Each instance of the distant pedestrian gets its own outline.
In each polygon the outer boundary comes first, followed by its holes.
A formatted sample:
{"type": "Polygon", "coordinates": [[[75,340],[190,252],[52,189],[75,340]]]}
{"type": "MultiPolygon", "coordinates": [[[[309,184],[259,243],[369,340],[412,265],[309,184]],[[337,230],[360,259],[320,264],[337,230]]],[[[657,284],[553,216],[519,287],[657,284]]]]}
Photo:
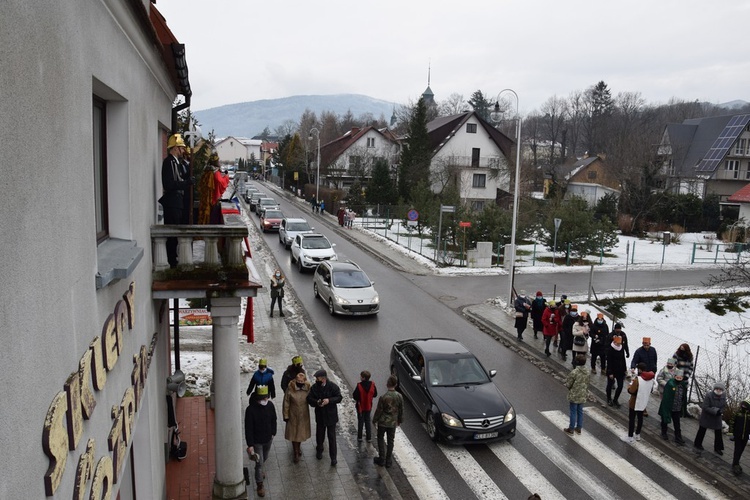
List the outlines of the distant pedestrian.
{"type": "Polygon", "coordinates": [[[299,373],[305,373],[303,366],[303,361],[301,356],[297,355],[292,358],[292,363],[287,367],[285,371],[282,375],[281,382],[281,389],[285,392],[288,387],[290,382],[296,378],[299,373]]]}
{"type": "Polygon", "coordinates": [[[296,376],[286,387],[283,401],[283,418],[286,423],[285,434],[285,439],[292,442],[293,450],[293,462],[298,463],[301,457],[301,443],[306,441],[311,437],[310,414],[307,399],[311,386],[306,377],[305,372],[300,372],[296,376]]]}
{"type": "Polygon", "coordinates": [[[371,430],[371,413],[373,400],[377,395],[377,389],[374,383],[370,380],[371,374],[368,370],[363,370],[360,375],[360,381],[356,386],[353,393],[353,397],[357,414],[358,425],[357,430],[357,441],[361,443],[363,436],[363,426],[365,431],[365,436],[368,443],[371,442],[372,435],[371,430]]]}
{"type": "Polygon", "coordinates": [[[403,397],[396,391],[397,381],[396,376],[391,376],[386,380],[387,392],[379,399],[373,418],[373,422],[376,427],[378,446],[378,456],[373,459],[375,464],[381,466],[391,467],[396,428],[403,422],[403,397]]]}
{"type": "Polygon", "coordinates": [[[739,411],[735,414],[733,430],[734,444],[734,450],[732,466],[732,472],[738,476],[743,472],[739,462],[750,437],[750,397],[740,403],[739,411]]]}
{"type": "Polygon", "coordinates": [[[277,418],[274,404],[268,400],[269,392],[268,386],[258,386],[255,391],[245,412],[245,435],[248,455],[255,463],[255,479],[257,487],[256,493],[260,497],[265,496],[263,481],[265,474],[263,467],[271,448],[273,439],[276,435],[277,425],[277,418]]]}
{"type": "Polygon", "coordinates": [[[544,327],[543,326],[542,317],[546,308],[547,308],[546,301],[543,295],[542,291],[537,291],[534,299],[531,304],[531,314],[533,330],[535,339],[538,339],[538,333],[543,332],[544,327]]]}
{"type": "Polygon", "coordinates": [[[600,374],[606,374],[606,355],[609,333],[609,328],[604,318],[603,313],[598,313],[596,319],[591,326],[589,334],[591,339],[591,345],[590,349],[591,357],[591,372],[596,374],[596,365],[597,357],[600,361],[600,374]]]}
{"type": "Polygon", "coordinates": [[[320,200],[319,205],[319,213],[324,213],[325,211],[325,204],[324,200],[320,200]]]}
{"type": "Polygon", "coordinates": [[[523,333],[528,325],[528,320],[531,308],[531,303],[526,294],[525,290],[521,290],[514,301],[515,319],[515,327],[517,331],[517,338],[519,341],[523,341],[523,333]]]}
{"type": "Polygon", "coordinates": [[[348,229],[352,229],[353,225],[353,222],[356,216],[356,213],[352,210],[348,208],[347,208],[345,212],[345,225],[348,229]]]}
{"type": "Polygon", "coordinates": [[[676,359],[672,357],[667,360],[666,365],[660,370],[657,376],[657,385],[660,396],[664,394],[664,389],[668,381],[673,378],[677,370],[675,363],[676,363],[676,359]]]}
{"type": "Polygon", "coordinates": [[[548,302],[548,307],[544,312],[542,317],[543,329],[543,333],[545,345],[545,353],[548,358],[551,355],[550,346],[551,341],[557,337],[560,326],[560,322],[558,309],[555,301],[552,300],[548,302]]]}
{"type": "Polygon", "coordinates": [[[713,386],[712,391],[707,392],[701,407],[702,410],[699,422],[699,427],[694,440],[694,447],[698,450],[704,450],[702,443],[707,429],[713,429],[715,434],[714,445],[714,451],[719,455],[723,455],[722,419],[722,415],[727,403],[724,384],[720,382],[716,382],[713,386]]]}
{"type": "Polygon", "coordinates": [[[588,314],[587,312],[583,312],[577,319],[572,328],[573,342],[572,346],[573,364],[574,368],[576,364],[575,358],[580,354],[583,354],[584,359],[588,350],[588,342],[589,324],[586,319],[588,314]]]}
{"type": "Polygon", "coordinates": [[[622,343],[622,337],[615,335],[609,347],[607,354],[607,376],[608,378],[606,387],[607,403],[608,405],[616,408],[620,408],[619,397],[623,388],[623,384],[627,370],[624,349],[622,343]],[[616,383],[617,386],[613,397],[612,390],[616,383]]]}
{"type": "Polygon", "coordinates": [[[337,212],[337,218],[340,226],[345,226],[345,210],[343,206],[342,205],[337,212]]]}
{"type": "Polygon", "coordinates": [[[267,359],[263,358],[258,361],[258,369],[253,374],[245,394],[250,395],[254,390],[256,386],[262,385],[267,387],[271,398],[274,399],[276,395],[275,383],[273,378],[275,371],[267,366],[267,359]]]}
{"type": "Polygon", "coordinates": [[[561,356],[563,360],[567,360],[567,351],[572,350],[573,344],[573,334],[572,330],[574,325],[578,319],[578,304],[572,304],[569,312],[562,320],[562,327],[558,352],[561,356]]]}
{"type": "Polygon", "coordinates": [[[586,367],[586,359],[585,354],[577,354],[574,359],[576,367],[568,374],[565,385],[568,389],[569,413],[569,427],[563,429],[566,433],[571,434],[575,433],[580,434],[583,426],[583,405],[586,400],[588,392],[588,386],[591,379],[586,367]]]}
{"type": "Polygon", "coordinates": [[[331,466],[337,466],[336,425],[338,421],[337,405],[342,401],[341,391],[336,384],[328,380],[326,371],[321,369],[314,373],[316,381],[307,396],[307,401],[310,406],[315,408],[316,432],[316,459],[322,459],[325,440],[327,436],[331,466]]]}
{"type": "Polygon", "coordinates": [[[650,397],[654,384],[654,373],[647,370],[646,364],[642,362],[635,366],[638,372],[630,384],[627,390],[631,396],[629,402],[629,418],[627,442],[640,441],[640,435],[643,423],[644,412],[650,397]]]}
{"type": "Polygon", "coordinates": [[[691,378],[694,367],[694,358],[689,344],[683,343],[678,348],[673,357],[676,359],[676,365],[677,369],[683,370],[685,378],[689,380],[691,378]]]}
{"type": "Polygon", "coordinates": [[[612,339],[616,336],[620,337],[621,341],[622,348],[625,354],[625,358],[630,358],[630,354],[628,338],[625,332],[624,332],[622,323],[618,322],[615,323],[612,331],[609,336],[609,340],[608,345],[611,345],[612,339]]]}
{"type": "Polygon", "coordinates": [[[285,315],[282,308],[282,304],[284,296],[284,289],[286,282],[281,270],[277,268],[270,281],[271,308],[269,316],[273,318],[273,312],[276,301],[278,303],[279,316],[284,317],[285,315]]]}
{"type": "Polygon", "coordinates": [[[315,195],[312,195],[310,201],[312,212],[312,213],[316,213],[318,208],[318,203],[315,195]]]}
{"type": "Polygon", "coordinates": [[[682,413],[687,408],[687,380],[684,378],[682,370],[677,370],[674,377],[667,382],[659,409],[659,414],[661,418],[661,438],[668,441],[668,424],[673,422],[675,437],[675,443],[681,447],[686,442],[682,439],[680,421],[682,413]]]}

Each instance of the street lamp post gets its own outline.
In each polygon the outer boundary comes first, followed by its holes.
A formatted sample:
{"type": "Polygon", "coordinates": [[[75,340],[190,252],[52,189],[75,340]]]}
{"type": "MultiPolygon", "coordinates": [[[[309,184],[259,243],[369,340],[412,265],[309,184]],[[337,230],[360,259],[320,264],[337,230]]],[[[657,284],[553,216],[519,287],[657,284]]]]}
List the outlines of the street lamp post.
{"type": "Polygon", "coordinates": [[[493,112],[491,114],[491,118],[493,122],[498,123],[502,116],[499,105],[499,101],[500,95],[504,92],[510,92],[515,96],[516,102],[516,115],[517,121],[516,134],[517,138],[516,151],[515,180],[511,238],[510,259],[510,271],[509,290],[508,295],[509,299],[508,304],[513,305],[514,276],[516,253],[516,235],[519,199],[521,134],[521,119],[519,111],[519,99],[518,94],[513,90],[508,88],[500,91],[497,97],[493,112]]]}
{"type": "Polygon", "coordinates": [[[317,137],[317,148],[316,169],[316,200],[319,200],[319,179],[320,167],[319,169],[320,161],[320,132],[318,128],[314,127],[310,129],[309,139],[312,139],[312,134],[314,130],[317,137]]]}

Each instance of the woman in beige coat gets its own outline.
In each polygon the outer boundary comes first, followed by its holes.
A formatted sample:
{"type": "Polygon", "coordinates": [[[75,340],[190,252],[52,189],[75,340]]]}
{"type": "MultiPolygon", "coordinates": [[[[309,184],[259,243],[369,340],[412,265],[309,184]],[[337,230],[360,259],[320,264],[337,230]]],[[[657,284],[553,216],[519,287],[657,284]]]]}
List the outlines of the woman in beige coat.
{"type": "Polygon", "coordinates": [[[301,442],[305,441],[311,437],[310,415],[308,403],[306,399],[311,387],[310,383],[307,381],[305,373],[299,373],[289,384],[285,393],[283,403],[283,418],[286,423],[285,435],[285,439],[292,442],[294,455],[293,458],[294,463],[298,463],[301,456],[301,442]]]}

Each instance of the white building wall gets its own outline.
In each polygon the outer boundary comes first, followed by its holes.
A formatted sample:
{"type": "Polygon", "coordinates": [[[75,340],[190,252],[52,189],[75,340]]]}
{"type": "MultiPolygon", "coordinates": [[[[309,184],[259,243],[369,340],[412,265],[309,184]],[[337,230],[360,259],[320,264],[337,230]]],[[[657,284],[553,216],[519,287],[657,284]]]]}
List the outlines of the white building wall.
{"type": "MultiPolygon", "coordinates": [[[[75,374],[93,338],[102,337],[102,328],[131,283],[135,283],[135,325],[123,333],[118,362],[111,368],[103,390],[94,390],[96,406],[90,419],[83,422],[80,442],[65,455],[67,462],[54,498],[72,499],[76,467],[89,439],[95,441],[94,464],[111,455],[106,442],[113,425],[109,408],[120,403],[132,383],[133,356],[160,331],[140,406],[133,423],[133,440],[138,441],[135,473],[139,498],[165,498],[164,445],[166,438],[164,383],[168,368],[168,341],[157,318],[160,304],[151,299],[151,262],[150,225],[156,223],[156,200],[161,193],[162,130],[170,127],[172,102],[176,93],[150,38],[145,38],[128,2],[117,0],[80,0],[73,2],[12,2],[0,17],[0,89],[0,141],[3,145],[2,189],[8,196],[0,197],[0,253],[2,260],[0,267],[0,377],[4,382],[0,419],[0,471],[0,498],[45,498],[44,475],[51,463],[42,446],[44,421],[51,404],[71,374],[75,374]],[[109,101],[108,126],[109,195],[110,232],[113,237],[131,240],[144,250],[143,257],[130,277],[97,290],[95,283],[98,250],[95,234],[92,128],[92,97],[94,93],[109,101]]],[[[120,486],[115,484],[113,499],[120,486]]],[[[90,479],[85,495],[89,497],[90,479]]]]}
{"type": "MultiPolygon", "coordinates": [[[[219,156],[221,162],[235,162],[239,159],[249,159],[249,153],[245,145],[240,141],[233,137],[228,137],[216,145],[216,150],[219,156]]],[[[258,149],[258,155],[259,153],[259,147],[258,149]]]]}

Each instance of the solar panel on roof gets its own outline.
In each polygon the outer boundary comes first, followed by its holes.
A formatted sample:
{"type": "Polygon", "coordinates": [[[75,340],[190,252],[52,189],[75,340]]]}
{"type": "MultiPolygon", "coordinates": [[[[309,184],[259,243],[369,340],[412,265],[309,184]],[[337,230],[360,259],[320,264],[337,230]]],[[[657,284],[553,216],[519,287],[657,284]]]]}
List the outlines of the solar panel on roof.
{"type": "Polygon", "coordinates": [[[728,150],[750,121],[750,114],[733,116],[713,144],[703,159],[698,164],[696,170],[702,172],[713,172],[721,162],[726,155],[728,150]]]}

